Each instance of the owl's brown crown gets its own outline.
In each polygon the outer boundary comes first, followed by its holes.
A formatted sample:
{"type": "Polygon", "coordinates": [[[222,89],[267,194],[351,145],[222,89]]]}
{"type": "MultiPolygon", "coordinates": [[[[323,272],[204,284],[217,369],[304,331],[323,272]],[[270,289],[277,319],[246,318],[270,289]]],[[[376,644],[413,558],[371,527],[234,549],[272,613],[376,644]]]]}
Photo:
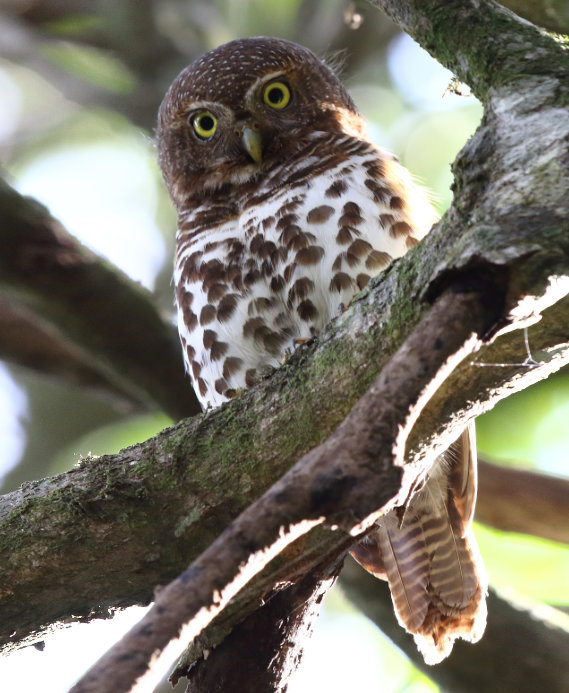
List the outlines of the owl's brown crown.
{"type": "Polygon", "coordinates": [[[191,193],[206,193],[224,186],[249,182],[281,162],[285,162],[307,146],[307,137],[317,133],[363,135],[363,122],[351,98],[331,68],[308,49],[285,40],[263,37],[234,40],[207,53],[188,66],[176,77],[161,105],[158,118],[157,137],[160,165],[173,201],[179,209],[191,193]],[[267,97],[267,89],[274,85],[285,93],[273,95],[276,100],[267,97]],[[286,102],[278,99],[286,95],[286,102]]]}

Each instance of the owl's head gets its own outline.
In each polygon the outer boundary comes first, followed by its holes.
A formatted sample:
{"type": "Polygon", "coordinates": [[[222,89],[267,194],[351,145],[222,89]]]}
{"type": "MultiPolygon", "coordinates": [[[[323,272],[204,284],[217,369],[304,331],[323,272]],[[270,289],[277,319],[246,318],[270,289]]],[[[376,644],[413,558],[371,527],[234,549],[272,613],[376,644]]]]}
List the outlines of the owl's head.
{"type": "Polygon", "coordinates": [[[256,178],[307,146],[311,134],[315,132],[347,132],[354,135],[363,135],[364,124],[347,92],[334,72],[310,50],[288,41],[265,37],[234,40],[205,54],[182,71],[176,78],[167,93],[159,110],[157,136],[160,163],[166,183],[175,204],[180,207],[187,195],[220,188],[223,184],[240,184],[256,178]]]}

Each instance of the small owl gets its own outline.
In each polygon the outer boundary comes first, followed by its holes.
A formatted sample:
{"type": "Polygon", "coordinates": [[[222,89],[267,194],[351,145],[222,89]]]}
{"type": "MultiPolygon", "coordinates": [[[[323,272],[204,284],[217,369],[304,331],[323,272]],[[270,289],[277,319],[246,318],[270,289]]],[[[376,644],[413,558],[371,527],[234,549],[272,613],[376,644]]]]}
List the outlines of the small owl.
{"type": "MultiPolygon", "coordinates": [[[[186,366],[203,407],[220,405],[242,388],[253,386],[269,368],[278,367],[291,349],[318,334],[370,280],[426,234],[436,218],[427,196],[395,158],[368,140],[366,123],[333,70],[306,48],[284,40],[262,37],[232,41],[202,56],[177,76],[160,107],[157,132],[160,167],[178,216],[175,278],[178,326],[186,366]]],[[[411,633],[429,663],[448,655],[457,636],[476,642],[484,631],[486,581],[471,528],[476,491],[476,461],[472,431],[466,431],[444,458],[440,458],[406,507],[383,516],[374,531],[351,552],[370,572],[389,581],[396,613],[401,624],[411,633]]]]}

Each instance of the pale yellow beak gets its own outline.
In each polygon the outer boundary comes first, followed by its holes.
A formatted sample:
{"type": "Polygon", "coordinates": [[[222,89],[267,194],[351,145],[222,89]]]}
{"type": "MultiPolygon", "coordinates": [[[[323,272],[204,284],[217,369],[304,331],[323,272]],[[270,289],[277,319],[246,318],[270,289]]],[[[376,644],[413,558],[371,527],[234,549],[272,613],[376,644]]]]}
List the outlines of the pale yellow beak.
{"type": "Polygon", "coordinates": [[[260,134],[249,127],[245,126],[243,129],[241,136],[242,143],[245,150],[253,160],[255,163],[260,164],[262,161],[262,140],[260,134]]]}

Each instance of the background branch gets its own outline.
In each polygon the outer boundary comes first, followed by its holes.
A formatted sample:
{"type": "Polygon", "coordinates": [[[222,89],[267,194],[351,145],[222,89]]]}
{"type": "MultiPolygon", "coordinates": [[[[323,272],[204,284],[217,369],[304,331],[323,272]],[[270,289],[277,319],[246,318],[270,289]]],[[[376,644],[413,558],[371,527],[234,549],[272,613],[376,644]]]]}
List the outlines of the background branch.
{"type": "MultiPolygon", "coordinates": [[[[82,364],[81,374],[92,380],[94,368],[98,371],[98,384],[108,383],[107,387],[112,393],[119,389],[128,400],[162,409],[176,419],[199,412],[200,408],[179,361],[179,342],[174,327],[163,322],[147,292],[84,248],[39,204],[23,197],[0,180],[0,289],[16,306],[2,315],[6,321],[14,320],[14,313],[36,314],[38,325],[49,325],[51,353],[56,349],[62,350],[59,365],[70,351],[73,355],[66,370],[68,378],[77,375],[78,364],[82,364]],[[90,365],[90,376],[84,371],[87,361],[90,365]],[[124,306],[129,306],[126,320],[124,306]],[[137,355],[133,360],[133,345],[137,355]]],[[[16,343],[17,357],[22,359],[23,345],[16,343]]],[[[7,348],[6,332],[2,341],[7,348]]],[[[20,338],[25,341],[26,334],[19,333],[20,338]]]]}

